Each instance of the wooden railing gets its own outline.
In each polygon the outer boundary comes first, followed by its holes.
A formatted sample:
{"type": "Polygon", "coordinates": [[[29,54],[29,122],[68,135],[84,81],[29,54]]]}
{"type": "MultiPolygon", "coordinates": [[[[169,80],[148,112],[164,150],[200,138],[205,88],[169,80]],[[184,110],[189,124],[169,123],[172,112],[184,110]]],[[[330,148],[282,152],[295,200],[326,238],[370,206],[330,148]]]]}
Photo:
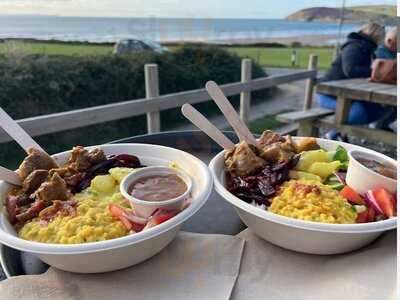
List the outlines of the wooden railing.
{"type": "MultiPolygon", "coordinates": [[[[146,98],[126,101],[57,113],[22,119],[17,121],[31,136],[36,136],[68,130],[120,119],[147,114],[148,133],[152,133],[160,131],[160,112],[164,110],[179,107],[186,103],[196,104],[212,100],[205,89],[200,89],[164,95],[159,95],[158,72],[158,66],[155,64],[147,64],[145,67],[145,76],[146,98]]],[[[249,116],[251,101],[251,92],[276,86],[295,81],[304,80],[308,80],[305,98],[305,103],[311,103],[312,99],[312,91],[317,76],[316,65],[317,57],[313,55],[310,56],[309,70],[303,71],[295,71],[289,74],[265,77],[255,79],[251,79],[251,59],[243,59],[242,63],[241,82],[232,83],[221,85],[223,92],[228,96],[241,94],[240,107],[240,115],[247,123],[249,116]]],[[[9,141],[12,139],[0,128],[0,143],[9,141]]]]}

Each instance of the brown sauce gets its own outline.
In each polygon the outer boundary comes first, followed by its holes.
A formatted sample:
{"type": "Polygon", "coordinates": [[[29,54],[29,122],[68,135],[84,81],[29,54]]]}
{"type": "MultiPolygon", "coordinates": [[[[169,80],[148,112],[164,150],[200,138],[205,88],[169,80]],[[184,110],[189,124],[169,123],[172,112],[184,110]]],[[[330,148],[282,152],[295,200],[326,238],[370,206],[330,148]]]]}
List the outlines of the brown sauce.
{"type": "Polygon", "coordinates": [[[174,174],[167,175],[159,175],[144,177],[139,179],[132,183],[128,190],[131,195],[136,198],[141,200],[148,201],[163,201],[176,198],[180,196],[186,192],[187,186],[185,182],[178,176],[174,174]]]}
{"type": "Polygon", "coordinates": [[[372,159],[368,159],[359,157],[356,157],[356,160],[366,167],[379,174],[396,180],[397,178],[397,172],[396,168],[390,165],[384,164],[372,159]]]}

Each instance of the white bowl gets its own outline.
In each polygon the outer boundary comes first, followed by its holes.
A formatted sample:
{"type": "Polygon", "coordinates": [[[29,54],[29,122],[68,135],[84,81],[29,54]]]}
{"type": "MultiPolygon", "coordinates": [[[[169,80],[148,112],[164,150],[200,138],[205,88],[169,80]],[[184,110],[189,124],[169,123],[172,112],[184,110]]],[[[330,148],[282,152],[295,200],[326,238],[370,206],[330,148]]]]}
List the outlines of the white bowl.
{"type": "MultiPolygon", "coordinates": [[[[29,241],[19,238],[6,217],[3,205],[6,194],[10,186],[4,182],[0,182],[0,242],[15,249],[32,253],[48,264],[59,269],[79,273],[95,273],[111,271],[128,267],[141,262],[153,256],[159,252],[171,242],[179,231],[182,223],[195,214],[206,202],[212,190],[213,182],[209,169],[202,161],[187,153],[176,149],[156,145],[140,144],[112,144],[108,145],[94,146],[103,149],[107,155],[114,154],[130,154],[138,156],[144,165],[159,165],[166,166],[171,162],[177,162],[180,168],[190,175],[193,181],[192,196],[192,201],[188,208],[169,220],[145,231],[123,237],[105,241],[70,245],[41,243],[29,241]]],[[[69,154],[69,150],[52,156],[60,163],[65,162],[69,154]]]]}
{"type": "Polygon", "coordinates": [[[397,180],[382,175],[368,168],[359,162],[354,156],[358,157],[362,157],[368,159],[372,159],[381,163],[394,166],[396,169],[396,161],[380,153],[372,154],[368,152],[357,150],[352,150],[348,152],[349,158],[349,164],[347,173],[346,178],[346,183],[359,194],[364,195],[366,194],[368,190],[372,190],[376,188],[384,188],[391,193],[395,194],[397,190],[397,180]]]}
{"type": "MultiPolygon", "coordinates": [[[[214,178],[214,183],[216,190],[223,198],[234,206],[238,214],[244,223],[256,234],[260,237],[274,244],[284,248],[300,252],[325,255],[343,253],[357,249],[371,242],[385,231],[396,228],[397,218],[393,218],[377,222],[361,224],[330,224],[305,221],[286,217],[263,210],[245,202],[232,194],[225,187],[224,150],[213,158],[209,165],[214,178]]],[[[348,150],[356,149],[375,154],[376,152],[365,148],[345,143],[334,141],[321,139],[317,139],[319,145],[328,150],[335,150],[339,144],[348,150]]],[[[295,141],[302,138],[297,137],[293,137],[295,141]]]]}
{"type": "Polygon", "coordinates": [[[146,167],[139,170],[130,174],[123,179],[120,185],[120,191],[124,198],[128,200],[133,208],[135,212],[135,214],[141,217],[147,218],[153,214],[159,208],[168,210],[181,209],[183,206],[185,200],[189,198],[191,192],[192,186],[192,181],[191,177],[184,172],[173,168],[161,166],[153,166],[149,167],[146,167]],[[166,175],[168,174],[176,174],[185,182],[186,186],[186,191],[182,194],[174,199],[170,199],[162,201],[147,201],[136,198],[132,196],[129,192],[130,185],[135,181],[143,177],[155,175],[166,175]]]}

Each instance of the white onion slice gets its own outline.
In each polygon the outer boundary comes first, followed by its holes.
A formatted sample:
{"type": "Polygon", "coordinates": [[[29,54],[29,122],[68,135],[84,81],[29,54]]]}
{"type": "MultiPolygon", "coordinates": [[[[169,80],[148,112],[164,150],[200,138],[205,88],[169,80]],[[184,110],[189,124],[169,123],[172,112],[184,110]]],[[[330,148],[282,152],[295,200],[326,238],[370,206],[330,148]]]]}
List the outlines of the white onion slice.
{"type": "Polygon", "coordinates": [[[124,212],[124,217],[125,217],[132,222],[143,225],[147,224],[148,220],[148,219],[140,217],[137,216],[132,213],[130,213],[124,212]]]}

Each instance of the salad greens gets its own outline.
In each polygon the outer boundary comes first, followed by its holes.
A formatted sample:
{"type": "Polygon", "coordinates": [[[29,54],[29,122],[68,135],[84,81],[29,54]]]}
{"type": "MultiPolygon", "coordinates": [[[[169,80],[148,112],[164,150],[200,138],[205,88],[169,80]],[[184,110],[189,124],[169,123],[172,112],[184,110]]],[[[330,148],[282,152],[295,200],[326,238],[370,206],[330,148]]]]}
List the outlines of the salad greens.
{"type": "Polygon", "coordinates": [[[345,148],[339,145],[336,149],[335,151],[330,151],[328,152],[328,156],[329,156],[331,161],[339,161],[341,164],[339,169],[342,170],[347,170],[349,158],[347,152],[345,148]]]}

